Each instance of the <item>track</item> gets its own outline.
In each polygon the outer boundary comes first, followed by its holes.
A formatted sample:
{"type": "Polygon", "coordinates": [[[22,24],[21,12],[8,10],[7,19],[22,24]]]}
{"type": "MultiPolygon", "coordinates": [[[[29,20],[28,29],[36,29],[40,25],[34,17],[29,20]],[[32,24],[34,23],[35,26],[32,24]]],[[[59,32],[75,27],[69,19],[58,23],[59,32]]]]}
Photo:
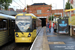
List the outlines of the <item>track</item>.
{"type": "Polygon", "coordinates": [[[31,44],[31,43],[26,44],[28,43],[24,44],[26,43],[22,43],[20,44],[16,44],[16,47],[12,49],[15,50],[30,50],[31,44]]]}
{"type": "Polygon", "coordinates": [[[7,44],[4,46],[0,48],[0,50],[30,50],[30,48],[32,44],[33,43],[24,43],[16,44],[14,41],[13,43],[7,44]]]}
{"type": "MultiPolygon", "coordinates": [[[[13,41],[10,42],[1,47],[0,46],[0,50],[30,50],[30,48],[32,44],[33,43],[21,43],[17,44],[13,41]]],[[[40,27],[37,31],[39,32],[37,32],[38,34],[41,29],[40,27]]]]}

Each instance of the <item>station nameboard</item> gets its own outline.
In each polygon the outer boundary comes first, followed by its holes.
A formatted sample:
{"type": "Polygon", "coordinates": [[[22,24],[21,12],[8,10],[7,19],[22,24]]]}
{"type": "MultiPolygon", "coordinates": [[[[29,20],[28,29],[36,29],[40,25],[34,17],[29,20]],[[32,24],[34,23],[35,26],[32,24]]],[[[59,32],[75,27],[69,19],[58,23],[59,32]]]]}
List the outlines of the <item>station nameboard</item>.
{"type": "Polygon", "coordinates": [[[69,19],[59,19],[58,22],[58,33],[61,34],[68,34],[69,32],[68,20],[69,19]]]}

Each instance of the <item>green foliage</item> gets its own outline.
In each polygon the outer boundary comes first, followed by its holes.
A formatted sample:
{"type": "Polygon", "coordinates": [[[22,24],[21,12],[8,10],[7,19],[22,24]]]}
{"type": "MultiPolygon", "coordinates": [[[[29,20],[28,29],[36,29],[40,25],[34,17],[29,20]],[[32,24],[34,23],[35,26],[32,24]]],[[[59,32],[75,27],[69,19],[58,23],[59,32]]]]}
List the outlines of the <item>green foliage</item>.
{"type": "Polygon", "coordinates": [[[53,15],[49,17],[49,22],[51,19],[52,16],[52,22],[54,17],[53,15]]]}
{"type": "Polygon", "coordinates": [[[11,2],[12,4],[12,0],[0,0],[0,4],[6,9],[4,10],[7,10],[10,4],[11,2]]]}
{"type": "MultiPolygon", "coordinates": [[[[71,5],[69,2],[69,0],[68,1],[65,6],[66,6],[65,9],[70,9],[70,5],[71,5]]],[[[73,9],[72,5],[71,8],[72,9],[73,9]]]]}

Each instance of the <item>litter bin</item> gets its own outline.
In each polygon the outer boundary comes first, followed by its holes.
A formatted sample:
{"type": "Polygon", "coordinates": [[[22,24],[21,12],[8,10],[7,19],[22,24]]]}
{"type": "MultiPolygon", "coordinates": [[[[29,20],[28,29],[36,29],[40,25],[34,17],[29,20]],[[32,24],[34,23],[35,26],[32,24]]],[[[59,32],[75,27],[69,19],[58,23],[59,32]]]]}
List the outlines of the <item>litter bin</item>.
{"type": "Polygon", "coordinates": [[[73,25],[72,28],[72,35],[74,35],[75,37],[75,25],[73,25]]]}

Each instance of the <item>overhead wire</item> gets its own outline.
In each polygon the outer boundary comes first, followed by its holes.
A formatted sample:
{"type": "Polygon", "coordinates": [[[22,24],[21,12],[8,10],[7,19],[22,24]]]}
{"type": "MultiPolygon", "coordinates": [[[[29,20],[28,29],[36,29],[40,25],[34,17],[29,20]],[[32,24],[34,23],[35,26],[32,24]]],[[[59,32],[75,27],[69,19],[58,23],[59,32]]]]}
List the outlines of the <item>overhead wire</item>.
{"type": "Polygon", "coordinates": [[[14,0],[13,1],[23,8],[23,7],[14,0]]]}
{"type": "Polygon", "coordinates": [[[22,4],[23,5],[25,6],[20,0],[19,0],[22,4]]]}

